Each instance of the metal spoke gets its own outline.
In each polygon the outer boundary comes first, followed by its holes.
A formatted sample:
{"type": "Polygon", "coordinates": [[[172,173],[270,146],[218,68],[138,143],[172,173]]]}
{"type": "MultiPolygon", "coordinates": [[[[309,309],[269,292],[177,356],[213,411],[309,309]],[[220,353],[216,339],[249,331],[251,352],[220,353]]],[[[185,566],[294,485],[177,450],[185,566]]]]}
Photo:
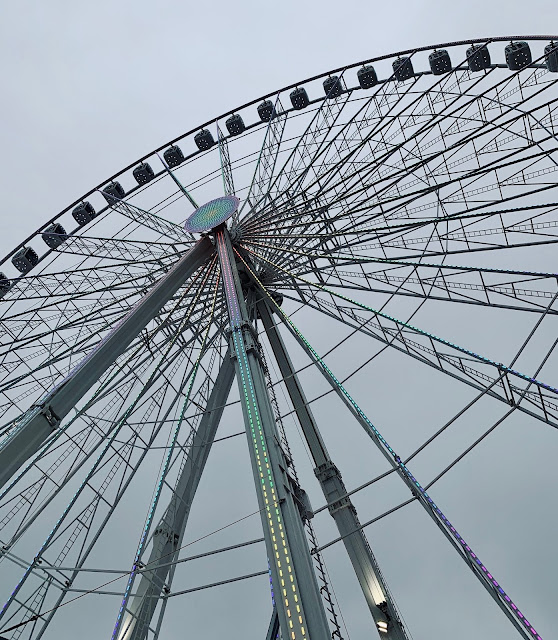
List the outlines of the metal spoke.
{"type": "MultiPolygon", "coordinates": [[[[310,286],[329,295],[332,299],[345,301],[346,305],[328,301],[324,298],[317,299],[316,307],[322,311],[327,307],[333,310],[335,317],[344,321],[351,319],[350,326],[361,325],[368,325],[367,329],[373,337],[389,344],[391,340],[399,343],[402,350],[435,366],[441,370],[449,369],[459,374],[460,379],[469,379],[476,384],[492,383],[495,378],[486,372],[491,370],[502,379],[499,385],[504,393],[498,398],[511,405],[519,404],[519,398],[525,397],[533,408],[524,410],[555,427],[558,416],[558,389],[534,378],[412,325],[330,289],[319,283],[315,283],[287,271],[272,263],[273,267],[310,286]],[[372,318],[362,318],[354,308],[365,310],[372,314],[372,318]],[[521,386],[518,381],[537,387],[537,391],[528,391],[525,386],[521,386]],[[469,362],[475,363],[474,367],[469,362]]],[[[552,299],[549,308],[556,298],[556,293],[552,299]]]]}

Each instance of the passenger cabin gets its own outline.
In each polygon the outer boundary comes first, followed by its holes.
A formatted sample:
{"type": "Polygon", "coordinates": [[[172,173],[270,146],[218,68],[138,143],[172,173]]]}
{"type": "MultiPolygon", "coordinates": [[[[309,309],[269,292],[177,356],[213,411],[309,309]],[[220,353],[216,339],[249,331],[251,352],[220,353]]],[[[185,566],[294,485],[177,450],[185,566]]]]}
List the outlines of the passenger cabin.
{"type": "Polygon", "coordinates": [[[551,42],[549,45],[545,46],[544,52],[546,65],[549,72],[556,73],[558,72],[558,44],[551,42]]]}
{"type": "Polygon", "coordinates": [[[58,223],[54,223],[45,228],[42,234],[42,239],[50,248],[55,249],[61,245],[68,237],[63,226],[58,223]]]}
{"type": "Polygon", "coordinates": [[[125,190],[118,181],[113,181],[106,186],[102,189],[102,193],[106,200],[109,205],[113,205],[125,197],[125,190]]]}
{"type": "Polygon", "coordinates": [[[364,89],[367,89],[372,87],[378,83],[377,73],[372,65],[368,65],[362,67],[357,73],[357,77],[360,87],[364,89]]]}
{"type": "Polygon", "coordinates": [[[441,50],[436,50],[430,53],[428,58],[430,67],[432,74],[437,76],[442,75],[451,71],[452,69],[451,60],[448,51],[444,49],[439,49],[441,50]]]}
{"type": "Polygon", "coordinates": [[[309,98],[305,88],[301,87],[294,89],[290,94],[290,98],[292,105],[294,109],[299,110],[303,109],[309,105],[309,98]]]}
{"type": "Polygon", "coordinates": [[[19,271],[24,274],[30,271],[35,266],[38,264],[39,260],[38,254],[30,247],[23,247],[13,255],[11,261],[15,268],[19,271]]]}
{"type": "Polygon", "coordinates": [[[10,281],[3,272],[0,272],[0,299],[1,299],[8,293],[11,288],[11,283],[10,281]]]}
{"type": "Polygon", "coordinates": [[[135,167],[133,171],[133,175],[138,185],[146,184],[152,180],[155,176],[154,172],[152,168],[149,163],[143,162],[139,166],[135,167]]]}
{"type": "Polygon", "coordinates": [[[392,66],[394,75],[396,79],[400,82],[406,81],[414,76],[414,71],[411,59],[408,57],[403,56],[398,58],[393,62],[392,66]]]}
{"type": "Polygon", "coordinates": [[[343,93],[343,88],[341,80],[339,77],[334,75],[329,77],[323,81],[323,86],[326,97],[330,99],[335,98],[339,96],[343,93]]]}
{"type": "Polygon", "coordinates": [[[475,72],[481,71],[490,68],[491,64],[491,60],[489,51],[486,45],[472,45],[466,52],[467,61],[470,71],[475,72]]]}
{"type": "Polygon", "coordinates": [[[173,145],[164,151],[163,157],[168,167],[173,168],[179,166],[185,159],[181,149],[178,145],[173,145]]]}
{"type": "Polygon", "coordinates": [[[225,124],[228,131],[230,135],[238,135],[244,132],[246,127],[242,118],[239,114],[233,114],[226,120],[225,124]]]}
{"type": "Polygon", "coordinates": [[[259,117],[262,122],[268,122],[272,120],[275,115],[275,106],[271,100],[266,100],[258,105],[257,110],[259,117]]]}
{"type": "Polygon", "coordinates": [[[84,201],[76,206],[73,210],[72,215],[78,224],[78,225],[83,226],[89,223],[92,219],[96,217],[96,212],[92,205],[88,201],[84,201]]]}
{"type": "Polygon", "coordinates": [[[530,48],[527,42],[523,41],[518,41],[516,42],[512,42],[505,47],[505,58],[508,68],[513,71],[521,69],[532,63],[532,56],[530,48]]]}
{"type": "Polygon", "coordinates": [[[210,149],[215,143],[213,136],[208,129],[203,129],[194,136],[194,141],[197,147],[200,151],[204,151],[210,149]]]}

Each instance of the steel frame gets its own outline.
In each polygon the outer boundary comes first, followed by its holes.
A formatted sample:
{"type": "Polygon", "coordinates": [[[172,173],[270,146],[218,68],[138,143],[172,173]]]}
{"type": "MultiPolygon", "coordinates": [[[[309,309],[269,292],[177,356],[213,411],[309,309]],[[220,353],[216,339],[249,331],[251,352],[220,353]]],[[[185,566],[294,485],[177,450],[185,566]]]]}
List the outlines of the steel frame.
{"type": "Polygon", "coordinates": [[[0,445],[0,488],[10,479],[21,465],[38,451],[43,442],[60,426],[62,420],[86,393],[90,387],[123,352],[130,343],[147,324],[157,314],[180,287],[212,254],[212,245],[208,239],[204,238],[197,243],[176,265],[162,281],[149,292],[132,310],[121,323],[106,336],[95,350],[75,368],[69,376],[59,385],[53,389],[19,421],[0,445]]]}
{"type": "Polygon", "coordinates": [[[159,599],[170,591],[171,582],[169,576],[176,560],[178,551],[181,545],[193,500],[213,443],[234,378],[234,369],[229,351],[224,358],[200,423],[190,446],[192,453],[187,459],[174,489],[171,501],[167,508],[163,517],[155,528],[152,539],[152,550],[141,572],[141,577],[135,594],[127,607],[117,636],[119,640],[145,640],[149,626],[159,599]]]}
{"type": "MultiPolygon", "coordinates": [[[[284,324],[310,359],[318,368],[333,390],[384,455],[392,467],[398,474],[450,543],[494,600],[522,637],[526,640],[539,636],[531,624],[520,611],[486,567],[458,532],[397,454],[388,444],[373,424],[293,323],[268,296],[269,303],[274,305],[279,312],[284,324]]],[[[353,532],[361,531],[361,527],[353,529],[353,532]]]]}
{"type": "MultiPolygon", "coordinates": [[[[287,316],[277,309],[267,287],[315,310],[476,389],[520,411],[558,428],[557,389],[533,377],[442,339],[340,292],[375,292],[389,302],[397,296],[537,313],[540,319],[556,314],[555,274],[445,264],[447,256],[557,243],[558,223],[547,219],[558,211],[558,202],[529,204],[554,188],[557,98],[537,103],[548,83],[541,61],[492,83],[498,64],[476,77],[460,62],[445,77],[433,78],[427,94],[419,91],[423,71],[407,84],[381,79],[371,98],[349,85],[337,99],[327,96],[313,100],[311,122],[290,149],[284,135],[295,112],[281,106],[281,91],[273,94],[278,111],[268,124],[248,124],[247,132],[266,129],[248,194],[246,215],[234,214],[232,237],[225,226],[213,231],[215,245],[205,236],[196,246],[182,228],[160,216],[165,200],[147,210],[128,201],[142,192],[138,186],[100,211],[121,215],[127,223],[160,235],[160,241],[89,237],[74,229],[58,253],[84,258],[68,284],[65,272],[26,275],[13,281],[5,319],[9,341],[0,346],[0,391],[7,400],[0,407],[12,411],[40,388],[47,393],[18,420],[4,424],[0,449],[0,489],[15,474],[15,479],[0,495],[1,501],[16,483],[29,480],[7,517],[23,513],[22,523],[0,555],[26,571],[8,604],[14,603],[35,632],[41,624],[33,613],[43,609],[50,588],[61,591],[56,606],[74,589],[73,582],[114,509],[171,413],[162,404],[182,399],[190,375],[201,367],[209,385],[196,399],[205,407],[174,487],[162,473],[161,483],[173,492],[171,500],[152,537],[152,552],[144,568],[133,565],[140,584],[132,594],[130,581],[114,636],[129,640],[157,639],[168,598],[194,589],[168,594],[191,504],[236,371],[268,554],[274,607],[267,636],[325,638],[330,635],[323,601],[334,606],[317,583],[312,561],[319,551],[311,530],[310,515],[294,470],[255,326],[259,315],[313,458],[317,476],[381,637],[406,640],[406,633],[337,467],[332,463],[271,312],[277,314],[408,487],[524,638],[540,638],[435,504],[287,316]],[[77,492],[91,488],[93,496],[73,521],[61,525],[74,503],[73,499],[31,564],[15,555],[10,549],[62,491],[49,476],[70,459],[69,479],[101,452],[77,492]],[[300,613],[285,598],[273,535],[283,525],[300,613]],[[215,382],[201,361],[204,340],[219,342],[226,322],[228,351],[215,382]],[[130,406],[125,399],[149,373],[154,354],[175,343],[178,348],[130,406]],[[85,532],[82,548],[74,567],[62,566],[71,546],[85,532]],[[54,562],[43,560],[44,551],[65,535],[68,540],[54,562]],[[68,419],[69,413],[97,382],[101,387],[98,395],[68,419]],[[40,310],[19,312],[14,300],[44,300],[40,310]],[[261,485],[262,450],[269,460],[268,495],[261,485]],[[29,576],[42,581],[25,599],[18,592],[29,576]],[[218,279],[224,277],[224,295],[210,294],[203,286],[218,279]],[[22,353],[33,347],[40,364],[31,369],[22,353]],[[245,275],[250,272],[260,299],[246,291],[245,275]],[[79,302],[105,291],[102,306],[79,302]],[[105,332],[117,321],[116,327],[92,350],[96,332],[105,332]],[[39,506],[40,491],[51,482],[56,487],[39,506]],[[158,602],[162,604],[156,628],[150,627],[158,602]],[[70,436],[65,427],[80,421],[81,429],[70,436]],[[108,511],[95,533],[92,521],[108,511]],[[460,170],[458,166],[477,161],[478,167],[460,170]],[[127,420],[137,408],[136,428],[127,420]],[[483,122],[476,128],[467,123],[477,117],[483,122]],[[190,279],[192,291],[178,293],[190,279]],[[64,330],[76,341],[64,344],[64,330]],[[157,320],[156,330],[146,329],[151,320],[157,320]],[[285,149],[289,152],[285,163],[278,160],[285,149]],[[113,498],[107,493],[121,479],[113,498]],[[4,391],[22,388],[19,397],[4,391]],[[214,315],[205,311],[212,300],[214,315]],[[186,327],[192,338],[180,335],[186,327]]],[[[231,162],[229,139],[218,127],[218,148],[225,193],[234,193],[233,171],[242,160],[231,162]]],[[[184,198],[198,205],[165,163],[156,181],[168,172],[184,198]]],[[[53,609],[37,634],[40,639],[54,613],[53,609]]],[[[40,259],[45,264],[57,254],[49,249],[40,259]]],[[[486,43],[508,38],[490,38],[471,42],[486,43]]],[[[413,56],[432,47],[403,52],[413,56]]],[[[346,69],[332,70],[344,80],[346,69]]],[[[14,638],[24,630],[16,625],[14,638]]]]}

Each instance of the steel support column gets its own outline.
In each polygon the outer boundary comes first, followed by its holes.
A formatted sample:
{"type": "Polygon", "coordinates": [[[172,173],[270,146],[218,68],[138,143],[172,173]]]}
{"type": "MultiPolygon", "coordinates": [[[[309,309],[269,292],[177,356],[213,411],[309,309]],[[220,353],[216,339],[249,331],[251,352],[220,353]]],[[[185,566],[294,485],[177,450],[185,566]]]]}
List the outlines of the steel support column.
{"type": "Polygon", "coordinates": [[[287,465],[280,441],[258,354],[257,340],[250,322],[227,229],[223,226],[214,233],[221,267],[231,329],[230,340],[235,357],[235,366],[256,488],[270,568],[274,601],[279,619],[282,636],[285,640],[330,640],[330,631],[299,512],[295,503],[286,471],[287,465]]]}
{"type": "Polygon", "coordinates": [[[344,544],[381,638],[392,640],[407,640],[407,636],[391,598],[387,585],[364,533],[361,529],[356,510],[349,496],[339,471],[330,458],[302,388],[268,304],[260,298],[257,308],[281,374],[310,450],[315,466],[315,473],[319,481],[331,515],[335,521],[344,544]]]}
{"type": "Polygon", "coordinates": [[[171,586],[167,584],[168,575],[183,538],[192,503],[208,457],[231,388],[235,373],[229,350],[225,356],[198,427],[191,444],[186,462],[177,482],[175,491],[162,519],[154,530],[152,550],[141,576],[135,596],[131,599],[124,615],[118,636],[118,640],[145,640],[154,612],[162,593],[171,586]]]}
{"type": "Polygon", "coordinates": [[[60,384],[55,387],[29,409],[22,417],[14,429],[0,445],[0,489],[25,462],[38,451],[42,444],[59,426],[64,418],[99,378],[117,359],[146,325],[157,315],[169,300],[185,282],[211,255],[215,251],[209,238],[203,238],[175,264],[175,265],[129,312],[103,339],[95,349],[78,364],[60,384]]]}

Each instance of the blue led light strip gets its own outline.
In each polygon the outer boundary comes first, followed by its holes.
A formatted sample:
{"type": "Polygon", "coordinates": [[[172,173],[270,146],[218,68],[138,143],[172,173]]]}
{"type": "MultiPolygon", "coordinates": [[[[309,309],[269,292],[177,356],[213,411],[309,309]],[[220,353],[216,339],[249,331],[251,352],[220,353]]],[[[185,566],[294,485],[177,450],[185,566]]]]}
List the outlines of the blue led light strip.
{"type": "Polygon", "coordinates": [[[378,446],[420,502],[434,517],[437,522],[456,540],[465,557],[486,586],[499,600],[503,600],[511,615],[526,629],[531,637],[537,640],[542,640],[542,638],[507,594],[501,586],[443,513],[426,491],[368,418],[352,397],[332,372],[288,316],[284,312],[271,296],[237,251],[238,255],[254,279],[266,294],[269,302],[277,313],[284,321],[298,340],[303,343],[305,347],[312,355],[315,361],[344,397],[365,428],[367,433],[378,446]]]}
{"type": "MultiPolygon", "coordinates": [[[[217,276],[208,324],[200,346],[200,352],[197,359],[188,375],[189,381],[188,387],[177,423],[173,432],[165,459],[160,473],[158,482],[140,540],[129,577],[112,635],[112,639],[116,638],[120,628],[123,614],[126,607],[137,572],[139,564],[163,486],[181,427],[183,423],[186,411],[189,405],[191,393],[202,358],[205,354],[205,348],[210,330],[217,297],[219,279],[217,276]]],[[[208,271],[201,285],[189,306],[185,317],[189,318],[192,312],[196,308],[199,298],[211,271],[208,271]]],[[[125,629],[122,638],[126,635],[127,629],[125,629]]],[[[212,265],[216,262],[213,260],[212,265]]]]}
{"type": "Polygon", "coordinates": [[[281,596],[287,619],[289,630],[283,630],[284,637],[293,640],[307,638],[306,625],[300,599],[300,591],[291,561],[292,554],[284,527],[273,473],[268,457],[266,440],[261,421],[250,367],[242,333],[243,319],[239,304],[224,233],[221,231],[216,233],[217,252],[220,260],[234,346],[242,388],[241,398],[244,404],[250,426],[250,441],[253,449],[261,485],[257,488],[263,497],[267,523],[273,548],[273,562],[276,568],[280,589],[276,589],[272,596],[276,601],[281,596]]]}
{"type": "Polygon", "coordinates": [[[253,250],[246,248],[252,254],[293,278],[301,281],[325,292],[332,296],[343,300],[403,327],[409,329],[418,334],[463,353],[478,361],[496,368],[501,372],[507,373],[554,394],[558,395],[558,389],[538,380],[504,365],[491,360],[481,355],[477,354],[451,342],[398,319],[334,291],[318,283],[313,282],[301,276],[295,274],[281,267],[253,250]]]}

